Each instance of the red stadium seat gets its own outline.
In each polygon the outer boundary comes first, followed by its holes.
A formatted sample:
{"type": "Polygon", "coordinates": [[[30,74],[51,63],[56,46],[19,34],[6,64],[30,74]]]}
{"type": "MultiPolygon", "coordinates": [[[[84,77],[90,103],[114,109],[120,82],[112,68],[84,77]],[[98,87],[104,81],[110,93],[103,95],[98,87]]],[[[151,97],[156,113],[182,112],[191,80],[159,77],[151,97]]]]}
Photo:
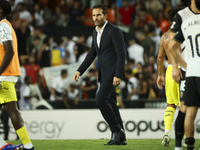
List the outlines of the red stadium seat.
{"type": "Polygon", "coordinates": [[[111,23],[116,23],[116,19],[115,10],[111,8],[108,8],[107,11],[107,20],[111,23]]]}

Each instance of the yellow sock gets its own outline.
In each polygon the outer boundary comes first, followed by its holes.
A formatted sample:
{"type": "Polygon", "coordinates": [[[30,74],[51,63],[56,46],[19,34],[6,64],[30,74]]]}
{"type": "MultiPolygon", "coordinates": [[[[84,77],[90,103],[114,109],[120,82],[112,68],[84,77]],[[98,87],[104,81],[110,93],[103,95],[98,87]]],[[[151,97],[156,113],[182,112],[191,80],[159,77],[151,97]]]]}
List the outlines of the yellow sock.
{"type": "Polygon", "coordinates": [[[167,107],[165,111],[164,117],[165,129],[166,130],[172,131],[171,130],[172,124],[173,122],[175,109],[172,107],[167,107]]]}
{"type": "Polygon", "coordinates": [[[16,130],[17,135],[18,135],[21,140],[23,144],[24,145],[30,143],[31,143],[31,141],[29,137],[28,133],[25,126],[21,127],[20,129],[16,130]]]}

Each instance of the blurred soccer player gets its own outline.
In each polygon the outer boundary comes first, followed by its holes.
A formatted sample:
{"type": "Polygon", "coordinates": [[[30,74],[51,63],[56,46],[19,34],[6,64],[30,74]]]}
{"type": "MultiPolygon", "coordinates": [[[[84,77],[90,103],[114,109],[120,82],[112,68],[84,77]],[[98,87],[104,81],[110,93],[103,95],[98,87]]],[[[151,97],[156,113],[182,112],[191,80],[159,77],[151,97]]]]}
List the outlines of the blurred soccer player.
{"type": "MultiPolygon", "coordinates": [[[[162,89],[162,85],[165,85],[165,81],[163,75],[162,76],[163,68],[163,62],[166,54],[168,58],[168,65],[166,73],[166,86],[165,86],[167,101],[167,106],[164,117],[165,127],[165,132],[163,138],[162,145],[165,146],[170,146],[171,133],[171,129],[174,117],[174,113],[177,106],[178,103],[179,105],[179,84],[174,81],[172,77],[172,69],[173,71],[171,60],[169,54],[169,48],[168,44],[170,40],[170,34],[171,30],[166,31],[161,38],[157,60],[158,75],[157,82],[159,89],[162,89]]],[[[179,9],[174,9],[176,10],[171,10],[171,12],[169,14],[171,21],[171,23],[179,9]]],[[[181,104],[181,107],[184,107],[184,105],[182,106],[181,104]]],[[[182,124],[184,121],[183,119],[183,121],[182,124]]]]}
{"type": "MultiPolygon", "coordinates": [[[[199,69],[200,63],[200,53],[199,48],[200,50],[199,42],[200,42],[199,38],[200,34],[200,0],[191,0],[191,4],[190,8],[186,8],[179,12],[179,14],[182,14],[182,18],[187,17],[188,18],[184,20],[182,19],[181,29],[179,26],[179,30],[174,37],[174,39],[170,41],[170,52],[175,62],[179,62],[185,68],[187,68],[186,73],[186,77],[185,98],[185,104],[187,107],[186,115],[184,125],[186,137],[187,150],[194,150],[194,145],[195,141],[194,136],[194,122],[200,101],[200,67],[199,69]],[[184,40],[186,41],[186,47],[190,50],[189,59],[187,65],[185,61],[180,61],[182,56],[180,55],[178,51],[176,51],[177,47],[179,47],[184,40]],[[188,11],[191,12],[189,16],[188,11]]],[[[178,69],[174,62],[173,64],[174,70],[173,77],[177,82],[178,80],[178,69]]]]}
{"type": "MultiPolygon", "coordinates": [[[[11,7],[9,2],[5,0],[0,0],[0,107],[4,106],[4,107],[6,111],[9,115],[11,119],[13,125],[16,131],[24,146],[23,150],[34,150],[34,148],[30,140],[22,118],[20,113],[17,107],[17,103],[16,102],[17,100],[15,88],[15,84],[17,81],[19,76],[21,75],[20,70],[19,60],[18,59],[17,40],[15,32],[11,25],[9,21],[6,20],[6,16],[9,15],[10,11],[11,11],[11,7]]],[[[0,140],[0,145],[2,150],[11,150],[20,149],[20,144],[19,146],[11,145],[6,145],[6,143],[1,137],[0,140]]]]}

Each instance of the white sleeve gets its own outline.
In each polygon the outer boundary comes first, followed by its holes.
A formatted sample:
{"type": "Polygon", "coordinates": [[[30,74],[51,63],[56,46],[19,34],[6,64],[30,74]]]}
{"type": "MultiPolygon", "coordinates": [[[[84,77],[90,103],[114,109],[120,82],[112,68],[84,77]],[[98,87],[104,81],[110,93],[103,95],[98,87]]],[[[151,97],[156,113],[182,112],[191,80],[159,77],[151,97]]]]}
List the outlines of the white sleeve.
{"type": "Polygon", "coordinates": [[[55,78],[52,83],[51,86],[52,88],[56,89],[57,88],[57,84],[59,84],[57,78],[55,78]]]}
{"type": "Polygon", "coordinates": [[[12,37],[12,31],[11,27],[6,23],[4,22],[0,24],[0,38],[2,42],[8,41],[12,41],[13,40],[12,37]]]}
{"type": "Polygon", "coordinates": [[[30,88],[27,86],[26,86],[23,92],[23,97],[27,97],[30,96],[31,92],[30,88]]]}

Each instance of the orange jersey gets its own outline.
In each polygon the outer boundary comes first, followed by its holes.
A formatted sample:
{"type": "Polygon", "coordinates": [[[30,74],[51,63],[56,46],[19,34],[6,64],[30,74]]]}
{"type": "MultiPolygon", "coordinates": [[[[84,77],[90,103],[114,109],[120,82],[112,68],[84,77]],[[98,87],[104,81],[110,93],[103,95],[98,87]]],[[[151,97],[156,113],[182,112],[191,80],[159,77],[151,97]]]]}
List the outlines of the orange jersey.
{"type": "MultiPolygon", "coordinates": [[[[14,53],[13,57],[9,65],[6,69],[1,75],[2,76],[17,76],[21,75],[20,68],[19,60],[18,55],[18,47],[16,34],[12,26],[9,21],[5,20],[7,19],[2,19],[4,20],[0,21],[0,24],[5,23],[6,23],[11,27],[12,31],[12,42],[14,53]]],[[[3,44],[3,42],[1,42],[0,45],[0,65],[1,65],[5,54],[5,50],[3,44]]],[[[0,34],[2,34],[1,32],[0,34]]],[[[1,38],[0,40],[2,40],[1,38]]]]}

